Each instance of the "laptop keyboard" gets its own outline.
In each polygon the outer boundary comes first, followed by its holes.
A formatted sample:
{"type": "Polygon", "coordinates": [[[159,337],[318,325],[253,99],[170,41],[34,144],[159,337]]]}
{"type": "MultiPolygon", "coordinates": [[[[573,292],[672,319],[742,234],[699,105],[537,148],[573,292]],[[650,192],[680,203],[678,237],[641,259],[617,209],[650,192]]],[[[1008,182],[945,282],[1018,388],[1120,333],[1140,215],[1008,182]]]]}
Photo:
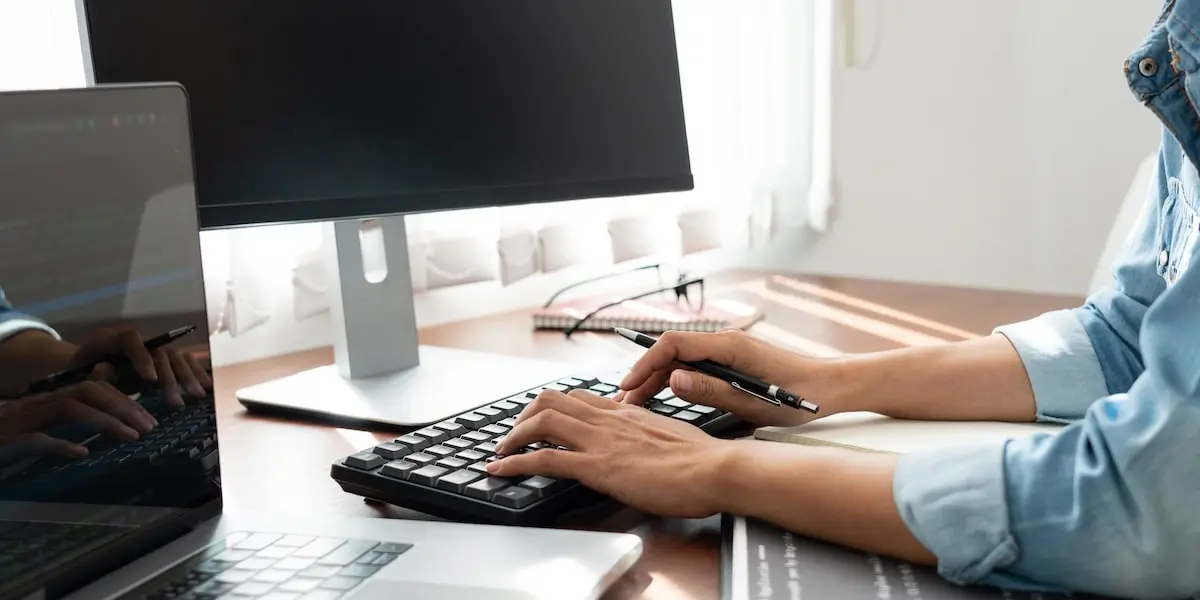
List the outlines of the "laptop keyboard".
{"type": "Polygon", "coordinates": [[[147,591],[135,595],[146,600],[203,600],[259,598],[265,600],[337,600],[412,548],[411,544],[365,540],[264,533],[235,533],[191,560],[175,568],[144,587],[147,591]]]}
{"type": "Polygon", "coordinates": [[[66,523],[8,521],[0,521],[0,584],[13,583],[22,578],[46,572],[121,535],[127,528],[119,526],[66,523]]]}
{"type": "MultiPolygon", "coordinates": [[[[572,377],[534,388],[340,459],[333,464],[330,473],[346,492],[453,520],[514,525],[551,524],[565,513],[596,503],[604,498],[574,481],[537,477],[514,479],[488,476],[485,465],[496,459],[495,448],[513,426],[519,413],[545,389],[565,392],[581,388],[611,399],[618,391],[617,383],[624,373],[617,371],[605,375],[572,377]]],[[[740,431],[745,423],[732,414],[675,398],[667,389],[645,405],[647,409],[699,427],[714,437],[740,431]]],[[[528,453],[549,447],[546,443],[534,443],[521,450],[528,453]]]]}

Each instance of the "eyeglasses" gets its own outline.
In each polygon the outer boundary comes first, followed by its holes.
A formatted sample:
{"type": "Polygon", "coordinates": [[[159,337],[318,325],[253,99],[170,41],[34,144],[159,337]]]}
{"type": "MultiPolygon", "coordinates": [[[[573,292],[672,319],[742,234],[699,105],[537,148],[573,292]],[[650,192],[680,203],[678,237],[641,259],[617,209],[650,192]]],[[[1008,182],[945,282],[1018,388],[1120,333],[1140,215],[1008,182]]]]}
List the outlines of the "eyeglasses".
{"type": "Polygon", "coordinates": [[[652,290],[632,295],[600,306],[577,320],[569,327],[564,330],[564,336],[569,337],[588,321],[600,313],[627,302],[659,294],[673,292],[677,303],[681,301],[693,310],[702,311],[704,307],[705,297],[704,277],[689,277],[684,273],[679,274],[675,283],[670,285],[662,285],[662,267],[658,264],[638,267],[624,272],[607,274],[577,282],[559,290],[544,304],[543,308],[548,308],[565,292],[588,284],[651,269],[656,270],[659,274],[660,287],[652,290]],[[698,306],[692,306],[692,288],[698,288],[698,306]]]}

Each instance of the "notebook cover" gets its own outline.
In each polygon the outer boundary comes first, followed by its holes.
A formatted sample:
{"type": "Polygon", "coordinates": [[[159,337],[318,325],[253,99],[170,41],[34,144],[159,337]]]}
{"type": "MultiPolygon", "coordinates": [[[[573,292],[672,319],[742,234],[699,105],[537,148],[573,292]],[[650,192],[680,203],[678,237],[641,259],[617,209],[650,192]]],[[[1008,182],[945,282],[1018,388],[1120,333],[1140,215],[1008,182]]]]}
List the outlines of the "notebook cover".
{"type": "Polygon", "coordinates": [[[900,454],[995,439],[1007,439],[1045,433],[1057,433],[1063,426],[1053,424],[976,421],[928,421],[895,419],[870,412],[853,412],[834,415],[797,427],[762,427],[755,430],[754,438],[778,442],[839,447],[862,451],[900,454]]]}
{"type": "MultiPolygon", "coordinates": [[[[673,330],[712,332],[733,328],[745,329],[764,316],[756,307],[739,301],[726,299],[708,299],[702,309],[698,310],[688,307],[686,303],[668,300],[642,299],[628,301],[604,310],[581,325],[579,331],[608,331],[615,327],[621,327],[645,333],[660,333],[673,330]]],[[[598,307],[613,300],[586,299],[560,302],[547,308],[536,309],[533,314],[534,328],[564,330],[598,307]]]]}

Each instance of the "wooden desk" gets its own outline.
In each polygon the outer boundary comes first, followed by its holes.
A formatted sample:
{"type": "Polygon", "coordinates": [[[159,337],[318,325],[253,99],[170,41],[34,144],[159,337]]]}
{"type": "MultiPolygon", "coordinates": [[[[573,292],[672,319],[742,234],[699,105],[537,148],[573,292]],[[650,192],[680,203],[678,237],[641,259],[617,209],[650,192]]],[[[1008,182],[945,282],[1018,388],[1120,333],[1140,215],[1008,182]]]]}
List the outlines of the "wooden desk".
{"type": "MultiPolygon", "coordinates": [[[[1032,317],[1045,311],[1078,305],[1080,298],[971,290],[840,278],[743,275],[710,286],[709,295],[736,299],[758,305],[767,317],[750,332],[779,345],[810,354],[853,353],[960,340],[988,334],[995,325],[1032,317]]],[[[215,378],[219,412],[225,493],[230,508],[356,516],[427,517],[395,507],[376,507],[341,491],[328,474],[331,461],[395,435],[352,431],[248,415],[235,398],[236,389],[332,362],[331,350],[320,350],[219,369],[215,378]]],[[[645,538],[648,547],[639,572],[651,575],[643,598],[712,599],[718,596],[718,530],[715,520],[693,521],[649,518],[628,509],[593,527],[621,531],[634,530],[645,538]]],[[[568,339],[558,332],[532,332],[527,312],[519,312],[422,330],[421,343],[526,356],[604,364],[638,349],[607,335],[582,333],[568,339]]]]}

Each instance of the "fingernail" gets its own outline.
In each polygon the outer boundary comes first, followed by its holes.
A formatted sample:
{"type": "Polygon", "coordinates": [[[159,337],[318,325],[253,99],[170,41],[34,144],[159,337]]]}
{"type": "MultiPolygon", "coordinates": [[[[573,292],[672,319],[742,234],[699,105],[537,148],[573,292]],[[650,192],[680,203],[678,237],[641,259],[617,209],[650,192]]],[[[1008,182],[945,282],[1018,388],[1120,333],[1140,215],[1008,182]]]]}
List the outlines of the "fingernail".
{"type": "Polygon", "coordinates": [[[617,403],[621,403],[626,395],[626,391],[622,390],[613,396],[613,401],[617,403]]]}
{"type": "Polygon", "coordinates": [[[670,384],[672,388],[676,393],[685,395],[691,393],[693,386],[692,375],[685,371],[678,370],[673,372],[670,378],[670,384]]]}
{"type": "Polygon", "coordinates": [[[495,461],[486,464],[486,470],[490,473],[494,473],[499,469],[500,461],[495,461]]]}
{"type": "Polygon", "coordinates": [[[121,434],[130,441],[136,440],[140,438],[140,434],[135,430],[128,427],[124,427],[120,429],[121,434]]]}

